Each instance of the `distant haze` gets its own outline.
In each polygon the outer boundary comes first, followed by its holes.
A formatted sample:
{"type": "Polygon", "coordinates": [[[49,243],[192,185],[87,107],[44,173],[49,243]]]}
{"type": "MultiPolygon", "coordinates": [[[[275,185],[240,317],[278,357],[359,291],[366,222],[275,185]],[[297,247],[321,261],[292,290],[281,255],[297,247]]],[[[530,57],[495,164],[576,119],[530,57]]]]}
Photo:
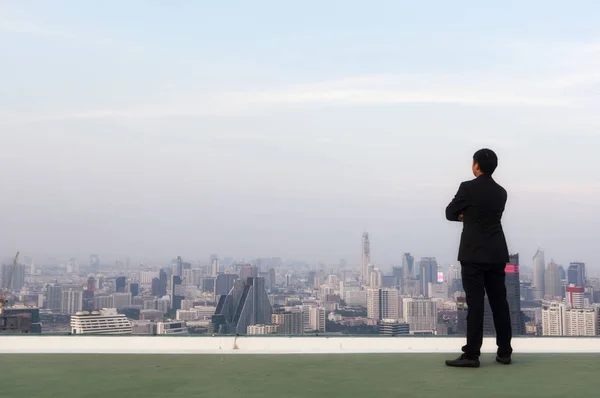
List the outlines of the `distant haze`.
{"type": "Polygon", "coordinates": [[[399,264],[403,252],[436,257],[443,264],[455,263],[461,225],[445,221],[444,210],[462,180],[471,179],[470,164],[473,151],[485,146],[496,150],[501,161],[496,178],[510,193],[504,222],[511,252],[521,252],[521,263],[529,266],[538,246],[558,264],[584,260],[592,270],[600,264],[598,241],[600,190],[600,117],[600,31],[598,2],[503,2],[503,8],[486,7],[479,2],[334,2],[306,1],[295,4],[278,1],[231,2],[81,1],[28,2],[15,0],[0,2],[0,256],[12,256],[15,248],[40,261],[48,256],[77,257],[84,263],[91,252],[110,258],[125,257],[165,261],[178,255],[206,261],[211,253],[246,259],[271,256],[335,264],[343,257],[352,266],[360,263],[361,235],[366,228],[371,236],[371,261],[380,265],[399,264]]]}

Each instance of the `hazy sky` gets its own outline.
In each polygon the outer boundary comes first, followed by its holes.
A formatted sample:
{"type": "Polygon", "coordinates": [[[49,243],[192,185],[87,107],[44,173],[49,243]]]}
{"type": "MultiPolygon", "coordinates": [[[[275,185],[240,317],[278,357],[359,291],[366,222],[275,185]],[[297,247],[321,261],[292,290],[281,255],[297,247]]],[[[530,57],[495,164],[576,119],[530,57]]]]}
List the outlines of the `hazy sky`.
{"type": "Polygon", "coordinates": [[[557,262],[586,261],[592,268],[600,264],[600,154],[600,1],[500,1],[496,2],[466,1],[191,1],[52,1],[0,0],[0,255],[9,256],[16,247],[28,256],[102,256],[162,259],[180,255],[192,260],[207,258],[210,253],[237,257],[278,256],[337,264],[340,258],[359,264],[363,229],[370,231],[373,262],[386,266],[398,262],[404,250],[420,256],[435,256],[445,264],[455,261],[461,224],[446,222],[443,211],[461,181],[470,178],[471,153],[485,145],[495,149],[501,159],[496,178],[510,192],[505,224],[511,251],[518,252],[527,266],[539,245],[557,262]]]}

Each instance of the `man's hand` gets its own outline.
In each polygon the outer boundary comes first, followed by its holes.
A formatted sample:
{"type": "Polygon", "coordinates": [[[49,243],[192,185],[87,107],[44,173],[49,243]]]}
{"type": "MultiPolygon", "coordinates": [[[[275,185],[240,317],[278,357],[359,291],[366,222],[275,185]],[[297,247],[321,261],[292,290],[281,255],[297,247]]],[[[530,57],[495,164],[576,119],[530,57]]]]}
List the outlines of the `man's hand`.
{"type": "Polygon", "coordinates": [[[458,217],[459,221],[461,221],[462,223],[464,216],[464,215],[462,212],[461,215],[460,213],[458,217]]]}

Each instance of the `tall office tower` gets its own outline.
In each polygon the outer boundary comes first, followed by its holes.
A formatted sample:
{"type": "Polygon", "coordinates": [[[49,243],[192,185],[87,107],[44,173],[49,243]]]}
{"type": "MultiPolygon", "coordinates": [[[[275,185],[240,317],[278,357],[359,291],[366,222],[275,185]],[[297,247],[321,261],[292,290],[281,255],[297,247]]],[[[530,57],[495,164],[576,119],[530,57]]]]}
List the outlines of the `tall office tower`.
{"type": "Polygon", "coordinates": [[[408,323],[411,332],[424,332],[429,333],[436,330],[437,320],[437,302],[427,298],[402,298],[403,310],[403,314],[405,322],[408,323]]]}
{"type": "Polygon", "coordinates": [[[542,336],[562,336],[566,334],[567,327],[566,320],[566,313],[567,309],[565,303],[555,302],[542,304],[542,336]]]}
{"type": "Polygon", "coordinates": [[[181,256],[179,256],[174,260],[173,265],[173,271],[172,275],[178,276],[181,277],[183,276],[183,261],[181,256]]]}
{"type": "Polygon", "coordinates": [[[6,264],[2,266],[2,284],[7,288],[11,290],[18,291],[22,289],[25,284],[26,267],[22,265],[17,265],[13,270],[13,265],[6,264]]]}
{"type": "Polygon", "coordinates": [[[96,289],[96,279],[92,276],[91,275],[88,279],[87,284],[87,290],[93,295],[96,289]]]}
{"type": "Polygon", "coordinates": [[[71,285],[63,285],[62,290],[61,313],[71,315],[83,310],[83,291],[81,286],[71,285]]]}
{"type": "MultiPolygon", "coordinates": [[[[521,308],[520,275],[519,266],[519,253],[509,255],[509,262],[505,268],[505,281],[507,293],[507,299],[509,306],[511,321],[512,333],[516,336],[524,334],[524,320],[521,308]]],[[[488,298],[486,294],[485,299],[484,326],[484,335],[495,335],[495,330],[492,313],[488,298]]]]}
{"type": "Polygon", "coordinates": [[[571,285],[585,287],[586,283],[585,274],[585,263],[579,262],[571,262],[568,269],[568,284],[571,285]]]}
{"type": "Polygon", "coordinates": [[[217,297],[223,295],[227,295],[233,287],[234,283],[238,279],[238,275],[234,274],[219,274],[216,276],[215,287],[215,292],[214,292],[217,297]]]}
{"type": "Polygon", "coordinates": [[[437,275],[438,265],[437,261],[435,257],[422,257],[420,263],[420,275],[421,279],[420,279],[422,287],[421,288],[424,296],[428,296],[429,283],[437,283],[437,275]]]}
{"type": "Polygon", "coordinates": [[[130,283],[128,289],[131,294],[132,297],[135,297],[139,295],[139,283],[130,283]]]}
{"type": "Polygon", "coordinates": [[[367,289],[367,317],[371,319],[375,319],[379,320],[384,319],[399,319],[398,297],[399,293],[396,289],[386,288],[379,289],[367,289]]]}
{"type": "Polygon", "coordinates": [[[552,261],[547,265],[545,273],[545,296],[550,298],[563,297],[563,291],[564,293],[562,282],[561,282],[559,266],[552,261]]]}
{"type": "Polygon", "coordinates": [[[45,308],[50,310],[55,313],[60,313],[62,306],[62,286],[57,284],[51,284],[46,286],[46,303],[45,308]]]}
{"type": "Polygon", "coordinates": [[[373,289],[377,289],[382,287],[383,285],[383,274],[381,270],[377,268],[373,268],[372,272],[370,272],[370,281],[369,286],[373,289]]]}
{"type": "Polygon", "coordinates": [[[566,286],[566,304],[568,308],[580,309],[584,307],[585,304],[584,299],[584,295],[585,291],[584,287],[577,286],[573,285],[566,286]]]}
{"type": "Polygon", "coordinates": [[[368,285],[370,282],[369,267],[371,259],[370,258],[370,247],[369,234],[365,231],[362,236],[362,246],[361,269],[361,283],[364,285],[368,285]]]}
{"type": "Polygon", "coordinates": [[[311,331],[316,331],[322,333],[326,332],[326,313],[325,308],[319,307],[315,307],[317,308],[312,308],[308,309],[309,315],[309,322],[311,331]]]}
{"type": "Polygon", "coordinates": [[[167,288],[168,276],[167,269],[160,269],[159,274],[159,279],[158,292],[159,292],[158,296],[165,296],[167,293],[167,288]]]}
{"type": "Polygon", "coordinates": [[[93,271],[97,271],[100,267],[100,263],[99,256],[95,254],[91,254],[89,264],[93,271]]]}
{"type": "Polygon", "coordinates": [[[533,281],[532,285],[534,289],[534,299],[539,300],[543,299],[545,292],[545,267],[546,269],[544,254],[543,250],[538,250],[533,258],[533,281]]]}
{"type": "MultiPolygon", "coordinates": [[[[220,296],[215,313],[211,321],[211,329],[220,332],[225,332],[242,334],[246,334],[248,325],[265,324],[271,323],[272,307],[268,295],[265,288],[265,282],[264,278],[256,277],[248,277],[245,281],[240,278],[235,281],[234,286],[228,294],[220,296]]],[[[302,326],[302,317],[300,313],[300,323],[302,326]]]]}
{"type": "Polygon", "coordinates": [[[171,280],[171,307],[174,313],[177,310],[181,309],[181,303],[185,296],[184,288],[181,277],[176,275],[172,275],[171,280]]]}
{"type": "Polygon", "coordinates": [[[213,277],[217,277],[217,275],[219,272],[219,260],[217,255],[212,255],[211,258],[211,276],[213,277]]]}
{"type": "Polygon", "coordinates": [[[410,279],[415,277],[414,264],[414,257],[409,253],[405,253],[402,257],[402,261],[403,279],[405,280],[410,279]]]}
{"type": "Polygon", "coordinates": [[[122,276],[118,277],[117,277],[115,281],[115,291],[118,293],[125,293],[126,289],[126,277],[122,276]]]}
{"type": "Polygon", "coordinates": [[[268,271],[268,280],[267,287],[269,291],[273,291],[276,287],[276,272],[274,268],[270,268],[268,271]]]}

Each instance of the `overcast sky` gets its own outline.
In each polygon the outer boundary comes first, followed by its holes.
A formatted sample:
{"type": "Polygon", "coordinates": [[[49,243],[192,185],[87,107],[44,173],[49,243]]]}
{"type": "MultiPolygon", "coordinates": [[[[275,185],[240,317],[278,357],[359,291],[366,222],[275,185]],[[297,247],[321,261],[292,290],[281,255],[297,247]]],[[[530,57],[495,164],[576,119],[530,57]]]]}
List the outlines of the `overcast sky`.
{"type": "Polygon", "coordinates": [[[600,3],[596,1],[503,1],[484,8],[482,1],[183,1],[50,1],[0,0],[0,255],[9,257],[16,248],[35,258],[77,256],[85,261],[90,252],[113,258],[164,260],[180,254],[189,260],[206,259],[211,252],[241,258],[272,256],[336,263],[343,257],[351,264],[360,263],[361,235],[366,228],[371,234],[372,261],[383,266],[400,262],[401,252],[437,257],[445,265],[455,261],[461,224],[446,222],[443,211],[462,180],[470,179],[471,155],[482,146],[492,147],[501,158],[496,178],[510,193],[504,221],[511,251],[521,253],[521,263],[529,266],[538,246],[557,262],[584,261],[592,268],[599,265],[600,141],[600,3]]]}

